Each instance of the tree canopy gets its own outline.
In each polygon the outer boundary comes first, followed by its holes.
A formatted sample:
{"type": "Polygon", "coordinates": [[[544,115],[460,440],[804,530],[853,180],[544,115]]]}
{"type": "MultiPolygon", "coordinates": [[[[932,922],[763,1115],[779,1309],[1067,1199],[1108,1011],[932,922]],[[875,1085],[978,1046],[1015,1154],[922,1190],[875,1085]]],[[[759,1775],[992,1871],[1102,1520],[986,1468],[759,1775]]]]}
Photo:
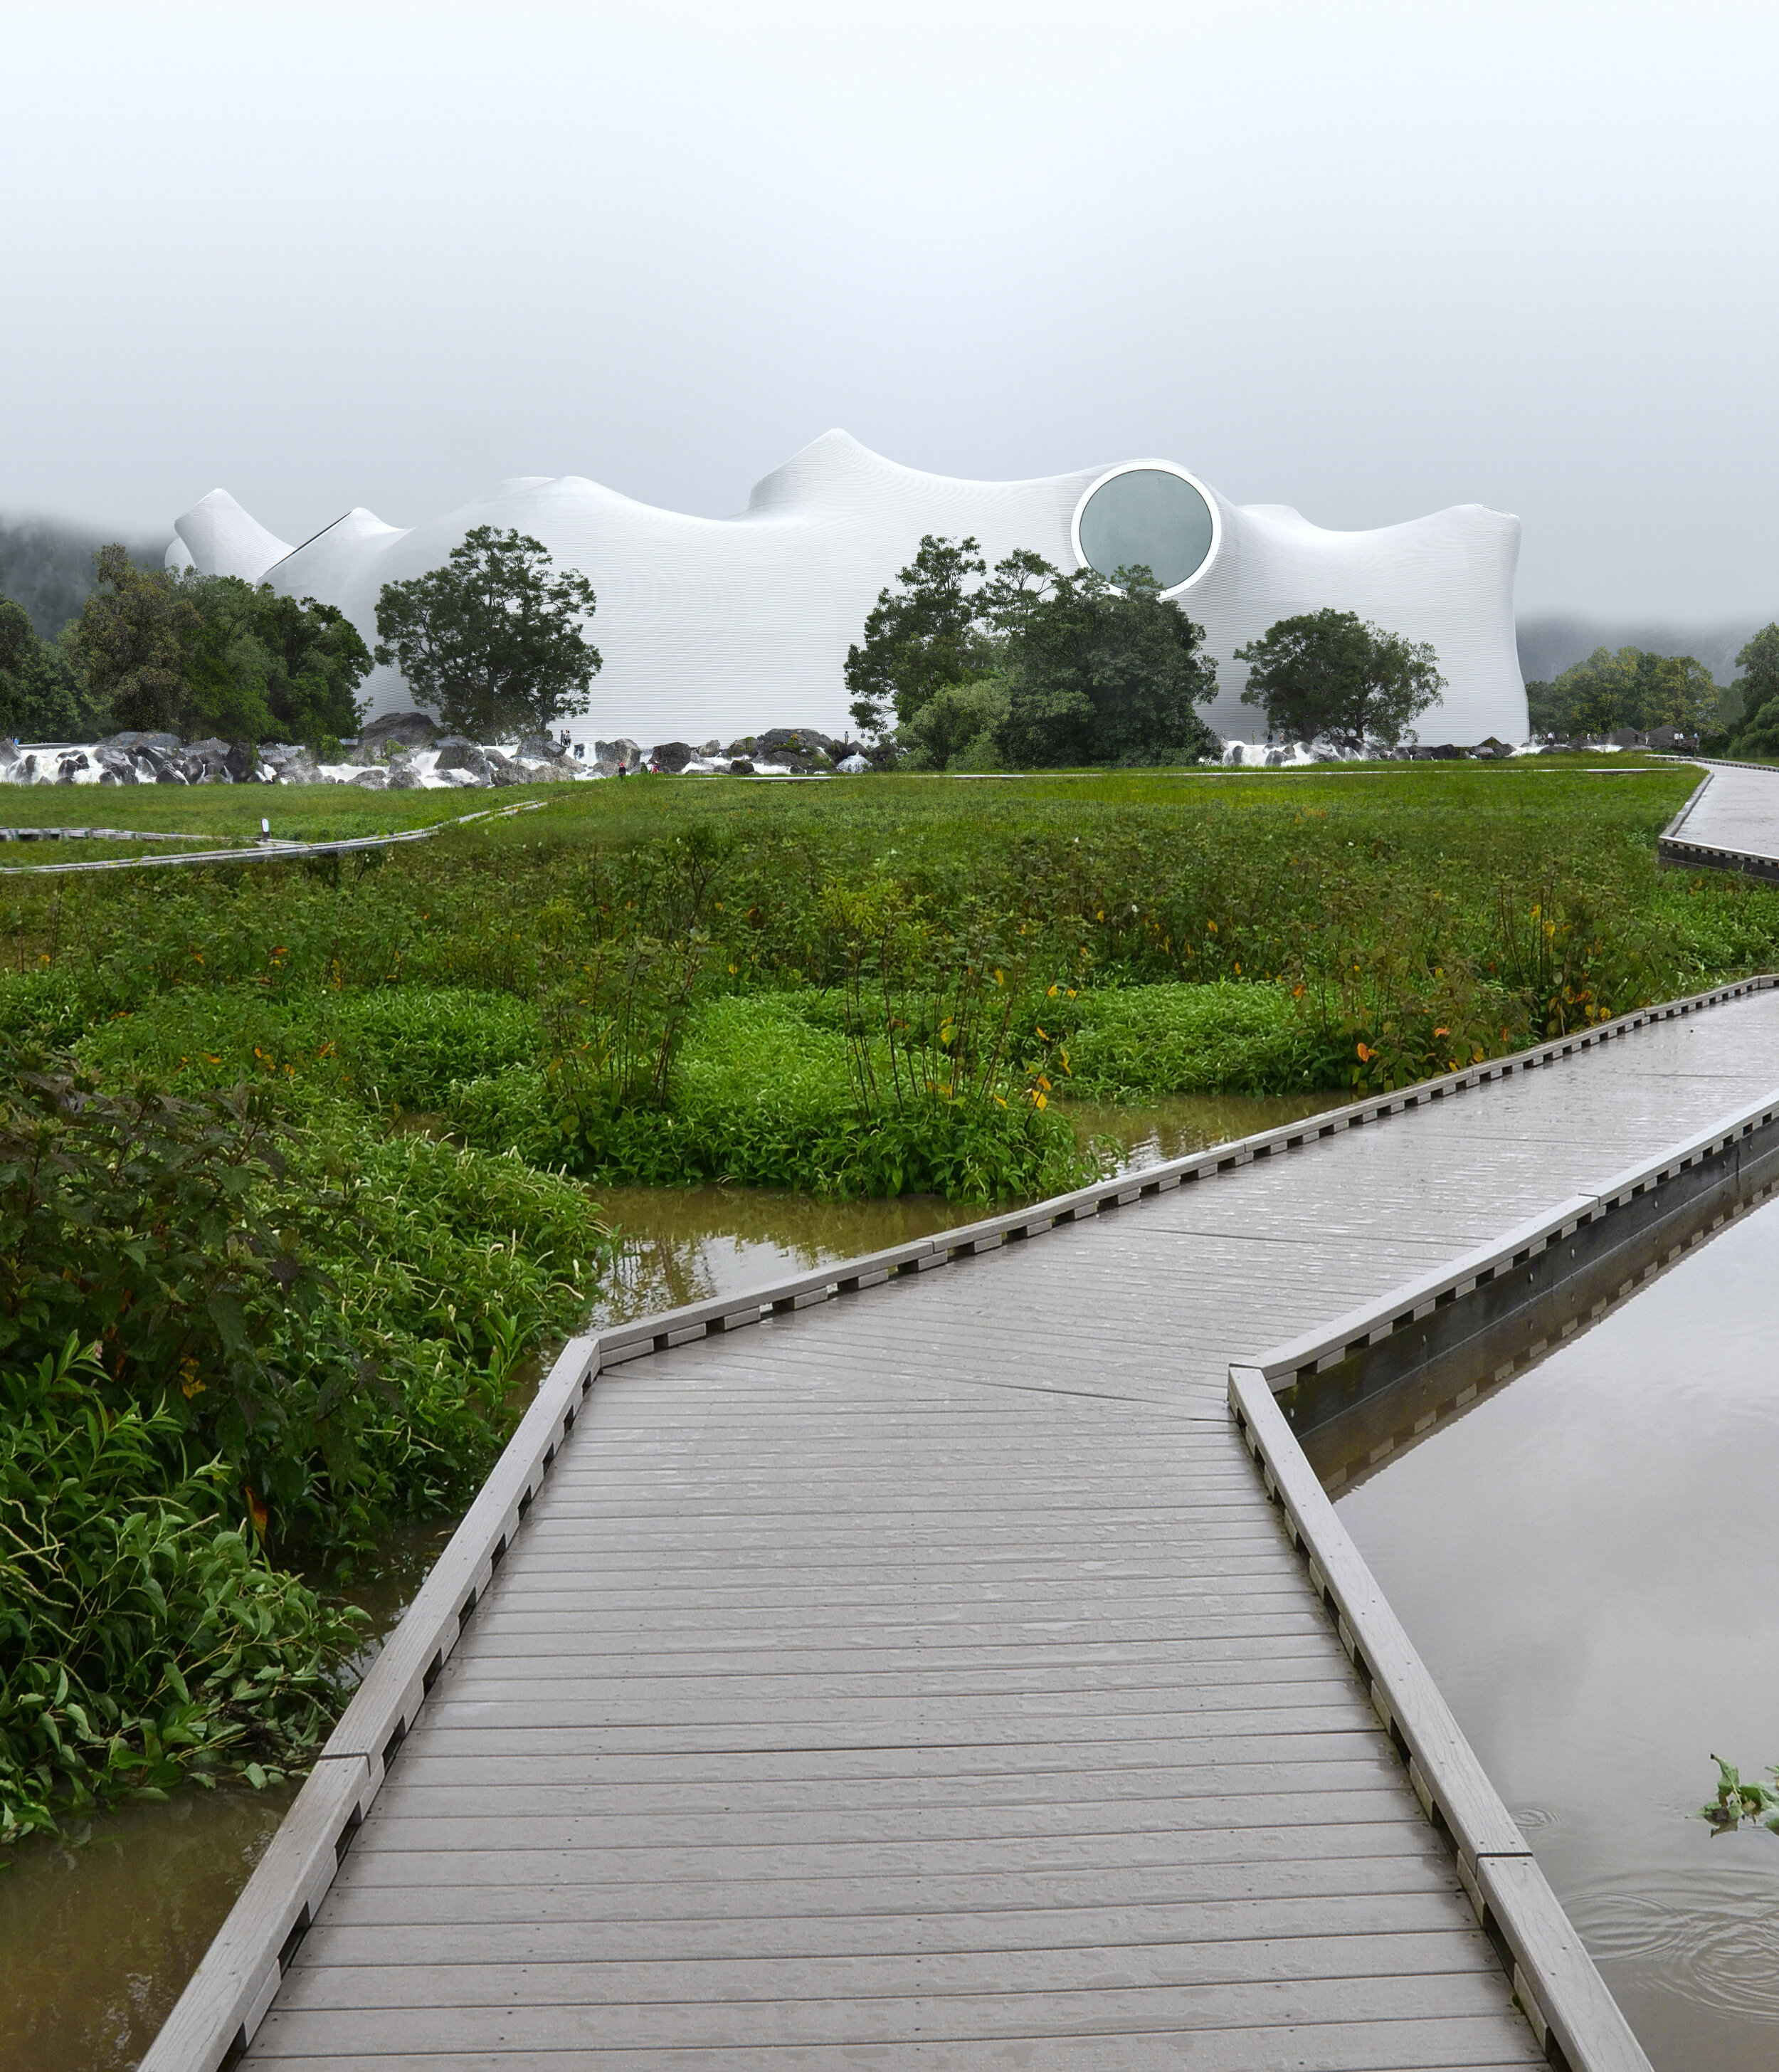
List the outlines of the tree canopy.
{"type": "Polygon", "coordinates": [[[372,667],[369,651],[342,611],[307,598],[299,602],[238,578],[183,575],[135,566],[121,546],[108,545],[94,554],[98,582],[68,635],[68,659],[82,679],[92,717],[97,725],[252,741],[279,738],[310,742],[353,731],[364,709],[355,693],[372,667]]]}
{"type": "Polygon", "coordinates": [[[39,639],[27,610],[14,600],[0,597],[0,736],[18,740],[67,740],[85,730],[88,715],[80,676],[63,642],[39,639]]]}
{"type": "Polygon", "coordinates": [[[1029,553],[1000,565],[995,607],[1003,636],[1011,703],[1000,738],[1009,761],[1036,767],[1169,764],[1218,754],[1221,746],[1194,709],[1217,695],[1215,666],[1199,652],[1204,631],[1161,594],[1158,583],[1147,568],[1120,569],[1110,580],[1089,568],[1064,576],[1029,553]]]}
{"type": "Polygon", "coordinates": [[[971,582],[986,574],[986,563],[973,536],[955,541],[926,534],[922,537],[915,559],[896,575],[900,590],[885,587],[865,621],[863,643],[849,647],[844,673],[854,722],[865,734],[881,734],[894,722],[909,724],[941,687],[967,682],[992,672],[996,656],[982,621],[980,597],[971,582]]]}
{"type": "Polygon", "coordinates": [[[1740,698],[1740,729],[1732,744],[1738,753],[1763,756],[1779,755],[1779,622],[1764,627],[1740,652],[1736,658],[1739,674],[1730,689],[1740,698]]]}
{"type": "Polygon", "coordinates": [[[230,739],[280,738],[310,742],[353,732],[364,709],[356,693],[372,668],[371,652],[342,610],[311,598],[298,601],[235,578],[187,578],[182,587],[198,607],[201,623],[188,639],[184,732],[207,732],[230,739]]]}
{"type": "Polygon", "coordinates": [[[530,536],[484,525],[471,530],[441,569],[383,587],[376,607],[377,663],[397,664],[417,704],[433,708],[446,726],[481,739],[544,732],[561,719],[587,711],[590,686],[602,659],[581,630],[595,610],[595,593],[585,577],[575,569],[557,571],[544,545],[530,536]]]}
{"type": "Polygon", "coordinates": [[[1327,608],[1276,622],[1262,637],[1235,651],[1235,658],[1249,663],[1249,677],[1242,702],[1263,707],[1269,730],[1301,742],[1325,738],[1337,746],[1358,751],[1371,741],[1390,747],[1399,744],[1420,715],[1440,701],[1446,684],[1431,643],[1411,642],[1346,611],[1327,608]]]}
{"type": "Polygon", "coordinates": [[[187,694],[187,645],[203,624],[196,603],[173,572],[136,566],[120,544],[97,549],[93,557],[97,581],[70,635],[71,652],[84,674],[92,706],[115,727],[181,732],[187,694]]]}
{"type": "Polygon", "coordinates": [[[1720,723],[1722,693],[1706,665],[1691,656],[1670,656],[1629,646],[1613,651],[1602,647],[1550,683],[1535,682],[1526,685],[1530,722],[1535,732],[1603,736],[1626,726],[1642,730],[1668,724],[1689,733],[1710,732],[1720,723]]]}
{"type": "Polygon", "coordinates": [[[1203,631],[1166,599],[1148,569],[1121,569],[1109,580],[1090,568],[1064,576],[1032,549],[1016,550],[989,572],[976,541],[928,536],[867,617],[864,642],[850,648],[846,670],[853,718],[864,731],[891,737],[909,767],[991,767],[999,758],[1033,766],[1174,763],[1218,753],[1218,744],[1194,709],[1216,695],[1215,668],[1199,652],[1203,631]]]}

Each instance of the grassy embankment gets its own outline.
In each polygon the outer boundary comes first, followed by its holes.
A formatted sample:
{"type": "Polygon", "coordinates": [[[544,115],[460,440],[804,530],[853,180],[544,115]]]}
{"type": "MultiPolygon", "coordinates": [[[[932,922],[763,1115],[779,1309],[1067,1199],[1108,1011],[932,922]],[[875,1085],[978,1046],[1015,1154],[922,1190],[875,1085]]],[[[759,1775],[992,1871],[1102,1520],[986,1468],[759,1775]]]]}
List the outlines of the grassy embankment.
{"type": "MultiPolygon", "coordinates": [[[[609,1246],[589,1185],[719,1178],[847,1194],[932,1190],[980,1202],[1068,1186],[1091,1167],[1066,1118],[1066,1098],[1390,1085],[1774,961],[1779,895],[1749,882],[1655,873],[1653,839],[1695,780],[1671,767],[1599,775],[1547,763],[1229,776],[1043,778],[987,784],[902,778],[791,787],[690,779],[541,789],[542,810],[343,864],[261,863],[0,882],[0,1031],[10,1048],[0,1316],[11,1403],[0,1452],[7,1622],[0,1630],[0,1818],[41,1823],[69,1794],[163,1785],[184,1770],[298,1759],[338,1700],[331,1670],[350,1635],[273,1561],[349,1557],[391,1521],[460,1503],[509,1429],[526,1352],[573,1322],[609,1246]],[[51,1480],[71,1509],[35,1540],[18,1528],[51,1480]]],[[[351,795],[327,791],[23,793],[69,824],[179,824],[249,833],[268,804],[293,837],[414,823],[474,808],[461,794],[351,795]]]]}

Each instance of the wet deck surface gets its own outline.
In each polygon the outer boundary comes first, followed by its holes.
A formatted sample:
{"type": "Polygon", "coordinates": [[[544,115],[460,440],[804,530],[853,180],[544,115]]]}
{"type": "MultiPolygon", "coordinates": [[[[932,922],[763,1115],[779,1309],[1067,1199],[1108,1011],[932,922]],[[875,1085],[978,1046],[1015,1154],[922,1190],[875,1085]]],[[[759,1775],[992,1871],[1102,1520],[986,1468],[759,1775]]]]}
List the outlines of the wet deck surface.
{"type": "Polygon", "coordinates": [[[1675,832],[1685,841],[1779,861],[1779,769],[1769,770],[1727,763],[1706,764],[1711,781],[1675,832]]]}
{"type": "Polygon", "coordinates": [[[602,1374],[526,1523],[402,1748],[249,2056],[253,2066],[473,2068],[959,2067],[1442,2068],[1543,2063],[1498,1963],[1232,1429],[1223,1400],[1227,1364],[1372,1298],[1779,1086],[1779,993],[1765,993],[1013,1247],[602,1374]]]}

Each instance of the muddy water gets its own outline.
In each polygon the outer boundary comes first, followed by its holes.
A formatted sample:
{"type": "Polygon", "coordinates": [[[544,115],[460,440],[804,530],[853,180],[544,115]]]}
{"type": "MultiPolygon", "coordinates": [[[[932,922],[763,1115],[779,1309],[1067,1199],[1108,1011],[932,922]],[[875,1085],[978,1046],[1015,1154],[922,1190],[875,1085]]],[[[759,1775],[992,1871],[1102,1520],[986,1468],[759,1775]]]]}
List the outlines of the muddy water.
{"type": "Polygon", "coordinates": [[[1779,1204],[1739,1221],[1597,1324],[1339,1499],[1339,1509],[1660,2072],[1767,2072],[1779,2062],[1779,1836],[1755,1828],[1715,1836],[1697,1811],[1716,1786],[1713,1750],[1769,1783],[1779,1743],[1779,1204]]]}
{"type": "MultiPolygon", "coordinates": [[[[0,2072],[122,2072],[138,2062],[277,1825],[289,1794],[187,1789],[164,1804],[133,1805],[71,1825],[66,1841],[27,1843],[0,1873],[0,2072]]],[[[713,1188],[602,1190],[601,1199],[626,1236],[624,1255],[593,1314],[596,1325],[745,1289],[822,1261],[869,1252],[971,1220],[981,1213],[929,1198],[851,1203],[825,1203],[795,1195],[713,1188]]],[[[1293,1120],[1337,1099],[1326,1095],[1274,1100],[1179,1098],[1144,1110],[1076,1108],[1070,1113],[1082,1134],[1112,1137],[1125,1164],[1140,1166],[1293,1120]]],[[[417,1587],[450,1527],[409,1532],[392,1544],[383,1576],[352,1594],[386,1630],[417,1587]]]]}

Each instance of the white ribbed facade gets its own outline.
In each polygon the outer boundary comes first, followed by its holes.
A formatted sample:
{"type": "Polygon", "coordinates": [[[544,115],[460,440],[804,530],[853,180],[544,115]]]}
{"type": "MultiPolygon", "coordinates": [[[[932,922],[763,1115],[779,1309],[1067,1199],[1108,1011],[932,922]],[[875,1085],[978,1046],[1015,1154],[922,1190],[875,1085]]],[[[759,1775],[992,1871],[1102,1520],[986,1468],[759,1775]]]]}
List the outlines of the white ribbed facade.
{"type": "MultiPolygon", "coordinates": [[[[438,567],[470,529],[485,524],[528,533],[592,581],[599,602],[591,633],[605,660],[577,736],[698,742],[789,725],[848,731],[843,662],[878,593],[913,557],[922,534],[977,537],[990,563],[1021,547],[1070,570],[1083,565],[1076,543],[1095,532],[1087,492],[1121,475],[1188,501],[1195,488],[1210,506],[1188,555],[1203,558],[1170,593],[1205,630],[1222,689],[1207,717],[1222,734],[1247,737],[1263,728],[1261,714],[1239,702],[1246,672],[1232,652],[1284,616],[1332,605],[1436,648],[1449,689],[1420,728],[1424,740],[1523,739],[1527,713],[1514,635],[1513,587],[1520,529],[1518,519],[1467,504],[1398,526],[1358,534],[1322,531],[1285,506],[1236,507],[1169,462],[1152,461],[1012,483],[976,483],[924,474],[881,458],[837,430],[824,435],[756,486],[746,512],[728,520],[694,518],[639,504],[579,476],[517,478],[432,523],[405,532],[356,509],[293,551],[218,490],[179,520],[169,561],[270,582],[279,592],[337,604],[374,645],[376,602],[383,585],[438,567]]],[[[412,703],[396,672],[380,668],[368,684],[374,713],[412,703]]]]}

